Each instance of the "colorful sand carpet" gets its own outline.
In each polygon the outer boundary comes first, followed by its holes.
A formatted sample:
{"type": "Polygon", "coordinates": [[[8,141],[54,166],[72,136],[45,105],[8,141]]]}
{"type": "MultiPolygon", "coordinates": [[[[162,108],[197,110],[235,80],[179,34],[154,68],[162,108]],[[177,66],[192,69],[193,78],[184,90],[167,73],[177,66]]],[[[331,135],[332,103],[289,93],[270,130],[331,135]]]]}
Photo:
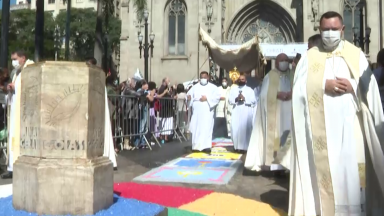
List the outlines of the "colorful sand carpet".
{"type": "Polygon", "coordinates": [[[212,142],[212,146],[215,147],[228,147],[233,146],[233,143],[231,139],[227,138],[215,138],[212,142]]]}
{"type": "Polygon", "coordinates": [[[150,171],[142,175],[135,178],[134,181],[149,182],[147,181],[158,182],[178,182],[182,183],[205,184],[227,184],[233,176],[238,168],[242,164],[237,160],[215,160],[203,159],[183,158],[179,158],[168,163],[158,168],[150,170],[150,171]]]}
{"type": "MultiPolygon", "coordinates": [[[[114,204],[108,209],[98,212],[97,216],[115,215],[116,216],[254,216],[258,215],[263,216],[283,216],[287,215],[284,211],[274,208],[267,204],[253,200],[247,199],[231,194],[219,193],[209,190],[202,190],[190,188],[159,185],[143,184],[131,182],[127,183],[118,183],[114,184],[114,204]]],[[[152,170],[134,179],[136,181],[180,182],[185,183],[212,184],[227,184],[233,176],[238,168],[243,163],[239,160],[242,155],[229,152],[223,147],[234,146],[231,140],[222,138],[213,140],[213,148],[211,154],[201,153],[194,153],[174,160],[158,168],[152,170]]],[[[0,216],[33,216],[37,215],[21,211],[16,211],[12,205],[12,185],[0,186],[0,216]]]]}
{"type": "Polygon", "coordinates": [[[242,164],[240,160],[241,154],[232,153],[221,147],[214,147],[211,154],[203,153],[193,153],[183,157],[174,160],[160,167],[153,169],[146,173],[135,178],[134,181],[145,182],[173,182],[199,184],[227,184],[242,164]]]}
{"type": "MultiPolygon", "coordinates": [[[[257,215],[264,216],[286,216],[285,212],[279,209],[274,208],[267,204],[233,195],[223,193],[219,193],[209,190],[203,190],[181,187],[166,186],[132,183],[118,183],[114,184],[114,204],[108,209],[99,212],[94,216],[105,216],[109,215],[122,216],[253,216],[257,215]]],[[[12,201],[12,196],[5,198],[0,198],[0,216],[37,216],[37,214],[29,213],[22,211],[17,211],[13,208],[12,201]]]]}
{"type": "MultiPolygon", "coordinates": [[[[114,186],[115,192],[121,196],[126,198],[135,199],[146,202],[160,204],[160,205],[186,211],[185,214],[178,214],[181,216],[187,216],[191,215],[202,216],[200,215],[215,216],[283,216],[287,215],[284,211],[274,208],[267,204],[253,200],[247,199],[231,194],[219,193],[209,190],[204,190],[181,187],[165,186],[144,184],[132,183],[119,183],[114,186]]],[[[169,208],[168,209],[168,216],[170,213],[169,208]]]]}

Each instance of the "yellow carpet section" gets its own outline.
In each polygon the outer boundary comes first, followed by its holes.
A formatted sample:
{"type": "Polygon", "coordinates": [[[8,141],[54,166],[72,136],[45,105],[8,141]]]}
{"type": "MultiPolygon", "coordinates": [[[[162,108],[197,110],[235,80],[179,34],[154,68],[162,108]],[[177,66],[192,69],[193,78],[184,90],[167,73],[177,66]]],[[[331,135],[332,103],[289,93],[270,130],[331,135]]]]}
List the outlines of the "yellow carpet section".
{"type": "Polygon", "coordinates": [[[244,198],[230,194],[218,193],[213,193],[206,196],[191,203],[183,205],[179,209],[191,211],[207,215],[208,216],[258,216],[256,215],[265,216],[285,216],[288,214],[283,211],[279,209],[274,208],[267,204],[253,200],[244,198]]]}
{"type": "Polygon", "coordinates": [[[242,154],[232,153],[213,152],[210,154],[202,153],[198,152],[200,153],[193,153],[186,156],[188,158],[205,159],[214,159],[231,160],[236,160],[241,158],[242,154]]]}

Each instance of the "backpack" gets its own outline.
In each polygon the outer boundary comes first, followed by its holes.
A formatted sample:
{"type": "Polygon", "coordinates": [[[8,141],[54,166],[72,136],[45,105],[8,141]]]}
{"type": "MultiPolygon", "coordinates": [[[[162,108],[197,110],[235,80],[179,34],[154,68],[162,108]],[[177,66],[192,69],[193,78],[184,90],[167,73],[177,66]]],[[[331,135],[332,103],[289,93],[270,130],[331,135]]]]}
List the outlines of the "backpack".
{"type": "Polygon", "coordinates": [[[158,99],[155,99],[154,106],[154,110],[158,112],[159,110],[160,112],[160,103],[158,99]]]}

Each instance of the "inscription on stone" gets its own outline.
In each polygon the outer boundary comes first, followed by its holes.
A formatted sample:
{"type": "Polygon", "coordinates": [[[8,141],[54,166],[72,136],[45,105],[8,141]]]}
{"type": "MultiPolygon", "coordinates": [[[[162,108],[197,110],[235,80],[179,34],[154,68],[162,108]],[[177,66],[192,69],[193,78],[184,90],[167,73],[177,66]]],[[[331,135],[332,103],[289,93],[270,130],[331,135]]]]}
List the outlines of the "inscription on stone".
{"type": "Polygon", "coordinates": [[[93,129],[90,133],[91,140],[73,140],[63,139],[47,140],[39,138],[39,127],[26,127],[22,130],[21,141],[21,148],[25,149],[29,149],[36,150],[41,148],[41,147],[45,150],[54,150],[71,151],[75,151],[79,150],[82,151],[87,149],[85,148],[92,149],[96,149],[103,148],[104,140],[104,135],[102,129],[93,129]]]}
{"type": "Polygon", "coordinates": [[[24,127],[24,130],[22,130],[21,139],[21,143],[20,141],[21,148],[28,149],[38,149],[39,127],[24,127]]]}

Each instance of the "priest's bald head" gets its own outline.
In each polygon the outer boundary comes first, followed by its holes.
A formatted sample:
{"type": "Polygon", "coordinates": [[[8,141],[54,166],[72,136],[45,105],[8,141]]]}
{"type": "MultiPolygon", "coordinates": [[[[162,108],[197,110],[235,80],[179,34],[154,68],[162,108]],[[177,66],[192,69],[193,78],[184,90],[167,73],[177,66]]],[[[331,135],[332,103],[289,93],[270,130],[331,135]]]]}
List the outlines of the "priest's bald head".
{"type": "Polygon", "coordinates": [[[284,53],[280,53],[276,58],[275,62],[275,66],[278,70],[282,72],[286,72],[289,68],[289,60],[288,56],[284,53]]]}
{"type": "Polygon", "coordinates": [[[239,82],[237,82],[240,87],[245,86],[247,82],[246,78],[246,74],[244,73],[240,73],[240,75],[238,81],[239,82]]]}

